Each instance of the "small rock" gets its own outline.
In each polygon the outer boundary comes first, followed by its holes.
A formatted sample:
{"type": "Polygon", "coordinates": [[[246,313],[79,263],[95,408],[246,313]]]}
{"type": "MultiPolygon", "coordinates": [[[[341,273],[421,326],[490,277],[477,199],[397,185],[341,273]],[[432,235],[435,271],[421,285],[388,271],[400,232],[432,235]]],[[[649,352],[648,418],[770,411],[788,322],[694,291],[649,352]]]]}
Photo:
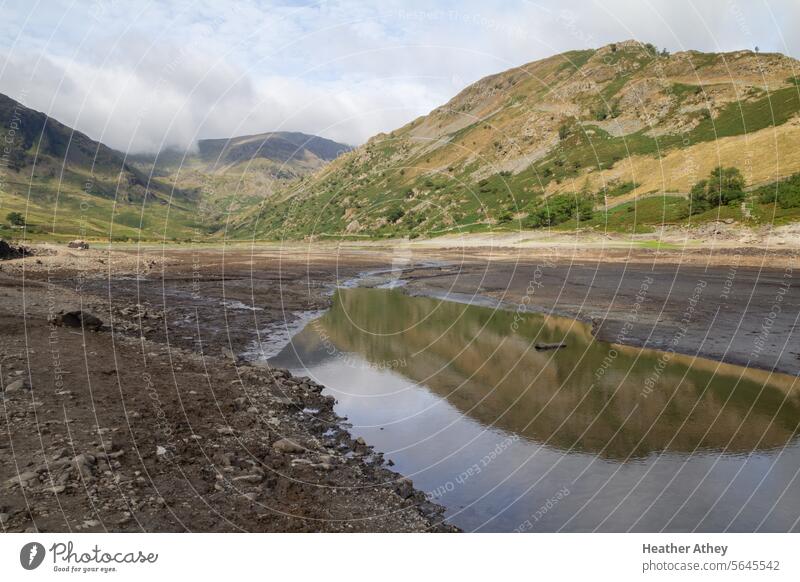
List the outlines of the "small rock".
{"type": "Polygon", "coordinates": [[[38,478],[37,473],[32,471],[27,471],[9,479],[5,483],[7,488],[18,484],[23,486],[30,481],[38,478]]]}
{"type": "Polygon", "coordinates": [[[259,413],[259,409],[257,407],[253,406],[252,406],[248,408],[246,412],[252,414],[257,414],[259,413]]]}
{"type": "Polygon", "coordinates": [[[263,475],[253,474],[245,475],[232,478],[234,482],[260,483],[263,479],[263,475]]]}
{"type": "Polygon", "coordinates": [[[272,447],[276,452],[288,454],[300,453],[305,451],[304,447],[288,439],[280,439],[273,444],[272,447]]]}
{"type": "Polygon", "coordinates": [[[406,499],[412,496],[414,492],[414,488],[413,483],[410,479],[406,478],[400,478],[396,484],[395,489],[398,494],[403,498],[406,499]]]}
{"type": "Polygon", "coordinates": [[[22,378],[10,383],[6,386],[5,392],[10,393],[22,391],[31,389],[30,385],[27,379],[22,378]]]}
{"type": "Polygon", "coordinates": [[[217,433],[221,435],[234,435],[235,433],[233,428],[229,426],[225,427],[223,427],[217,428],[217,433]]]}

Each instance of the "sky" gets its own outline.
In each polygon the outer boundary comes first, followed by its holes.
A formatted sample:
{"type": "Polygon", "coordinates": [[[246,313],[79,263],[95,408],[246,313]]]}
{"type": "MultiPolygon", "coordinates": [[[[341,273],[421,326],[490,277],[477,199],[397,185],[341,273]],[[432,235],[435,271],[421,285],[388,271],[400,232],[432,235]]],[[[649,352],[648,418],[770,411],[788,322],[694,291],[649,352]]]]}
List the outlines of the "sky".
{"type": "Polygon", "coordinates": [[[727,51],[756,47],[800,57],[800,0],[562,0],[358,1],[241,0],[234,3],[205,0],[121,1],[12,0],[2,3],[0,25],[0,91],[122,152],[154,152],[167,147],[190,148],[198,139],[228,137],[271,131],[303,131],[357,146],[380,131],[391,131],[447,102],[465,86],[487,75],[568,50],[595,47],[632,38],[675,52],[682,50],[727,51]]]}

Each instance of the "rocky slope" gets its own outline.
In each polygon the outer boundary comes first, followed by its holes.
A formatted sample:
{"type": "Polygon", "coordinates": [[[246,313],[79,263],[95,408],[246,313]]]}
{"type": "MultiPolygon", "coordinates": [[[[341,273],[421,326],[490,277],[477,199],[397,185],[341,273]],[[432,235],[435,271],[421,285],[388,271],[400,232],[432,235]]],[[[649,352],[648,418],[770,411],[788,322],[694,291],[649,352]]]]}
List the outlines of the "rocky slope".
{"type": "MultiPolygon", "coordinates": [[[[451,231],[526,226],[526,221],[555,195],[586,196],[596,208],[633,199],[643,194],[682,194],[718,164],[739,166],[749,185],[766,183],[800,170],[798,61],[779,54],[758,54],[750,51],[716,54],[688,51],[670,55],[632,40],[592,50],[572,51],[489,76],[468,87],[443,106],[393,132],[376,136],[309,179],[285,189],[277,200],[240,216],[235,227],[249,236],[291,237],[326,234],[403,236],[433,235],[451,231]]],[[[670,196],[664,206],[684,204],[679,196],[670,196]]],[[[661,222],[676,219],[666,210],[661,222]]]]}

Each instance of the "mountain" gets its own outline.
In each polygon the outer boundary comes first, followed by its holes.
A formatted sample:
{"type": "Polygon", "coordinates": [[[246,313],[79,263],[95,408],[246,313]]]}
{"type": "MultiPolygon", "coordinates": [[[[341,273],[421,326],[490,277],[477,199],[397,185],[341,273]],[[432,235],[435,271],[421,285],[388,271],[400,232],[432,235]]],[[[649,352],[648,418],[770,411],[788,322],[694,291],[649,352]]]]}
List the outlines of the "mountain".
{"type": "Polygon", "coordinates": [[[800,171],[800,88],[797,75],[799,62],[787,56],[743,51],[716,54],[687,51],[671,55],[635,41],[625,41],[596,49],[567,52],[486,77],[464,89],[444,105],[390,133],[375,136],[364,145],[341,156],[308,179],[291,183],[257,208],[245,209],[232,220],[232,227],[244,237],[299,237],[312,235],[355,236],[415,236],[477,230],[542,227],[647,230],[664,223],[684,224],[721,217],[750,222],[800,219],[800,209],[777,207],[767,194],[731,198],[731,204],[705,210],[687,196],[695,183],[707,177],[717,165],[738,168],[749,190],[800,171]]]}
{"type": "Polygon", "coordinates": [[[217,164],[234,164],[259,158],[263,158],[282,163],[295,163],[319,167],[352,149],[351,147],[331,140],[298,132],[271,132],[228,139],[205,139],[198,142],[199,157],[206,162],[217,164]]]}
{"type": "Polygon", "coordinates": [[[0,139],[8,146],[0,162],[3,172],[0,188],[3,216],[9,211],[19,211],[25,216],[30,236],[135,238],[143,231],[151,238],[178,233],[189,236],[197,225],[192,211],[197,202],[196,193],[173,189],[169,184],[150,179],[149,175],[127,162],[122,154],[57,121],[0,93],[0,139]]]}
{"type": "Polygon", "coordinates": [[[9,211],[21,212],[26,218],[28,236],[37,237],[139,239],[183,239],[212,234],[223,229],[222,215],[233,208],[247,208],[255,205],[274,188],[274,184],[310,174],[350,147],[326,139],[301,133],[279,132],[226,139],[201,140],[195,152],[166,150],[156,155],[124,155],[48,116],[0,94],[0,139],[9,147],[0,153],[0,198],[1,222],[9,211]]]}
{"type": "Polygon", "coordinates": [[[171,184],[178,189],[195,193],[203,199],[203,207],[213,214],[220,215],[259,206],[273,191],[289,182],[310,175],[353,147],[317,136],[296,132],[269,132],[259,134],[223,139],[200,139],[195,149],[183,151],[172,148],[164,150],[155,155],[139,155],[131,157],[137,168],[171,184]]]}

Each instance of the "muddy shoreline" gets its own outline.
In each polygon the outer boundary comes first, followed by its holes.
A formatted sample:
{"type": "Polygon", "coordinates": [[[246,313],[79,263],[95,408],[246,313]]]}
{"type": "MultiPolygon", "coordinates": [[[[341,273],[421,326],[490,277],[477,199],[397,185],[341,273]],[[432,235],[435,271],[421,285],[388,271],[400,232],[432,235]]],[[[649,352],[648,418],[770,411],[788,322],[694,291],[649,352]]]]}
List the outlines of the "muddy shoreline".
{"type": "Polygon", "coordinates": [[[262,366],[278,335],[288,336],[303,314],[327,308],[335,287],[367,271],[396,268],[389,283],[401,282],[405,293],[449,297],[577,318],[592,326],[596,336],[604,341],[648,347],[791,374],[800,374],[800,357],[792,335],[800,313],[791,255],[782,255],[771,270],[752,264],[743,253],[729,253],[714,265],[673,260],[646,250],[623,259],[613,253],[558,254],[545,250],[506,254],[482,252],[371,249],[243,248],[228,250],[200,247],[185,249],[157,249],[68,251],[48,248],[38,256],[0,262],[0,332],[4,418],[0,483],[4,489],[0,520],[5,531],[452,531],[442,520],[442,510],[384,464],[381,454],[348,434],[346,421],[334,413],[332,401],[315,382],[262,366]],[[105,322],[100,332],[49,326],[52,313],[79,308],[93,312],[105,322]]]}
{"type": "Polygon", "coordinates": [[[795,336],[800,316],[800,299],[793,262],[774,269],[752,267],[733,262],[715,267],[674,263],[579,261],[568,263],[544,258],[538,261],[474,261],[437,272],[415,271],[406,274],[406,293],[465,301],[512,310],[520,310],[577,319],[591,326],[594,336],[606,342],[671,352],[792,375],[800,375],[800,353],[795,336]]]}
{"type": "Polygon", "coordinates": [[[236,357],[259,330],[294,312],[325,306],[337,275],[352,276],[364,267],[358,260],[338,273],[317,272],[307,264],[293,264],[254,281],[214,257],[196,255],[189,260],[91,251],[3,262],[0,274],[0,338],[3,426],[0,436],[0,523],[6,532],[111,531],[455,531],[442,520],[442,509],[388,467],[379,451],[348,433],[348,423],[333,411],[334,402],[312,379],[292,377],[287,371],[250,364],[236,357]],[[48,324],[54,314],[77,309],[97,315],[104,323],[98,331],[48,324]]]}

